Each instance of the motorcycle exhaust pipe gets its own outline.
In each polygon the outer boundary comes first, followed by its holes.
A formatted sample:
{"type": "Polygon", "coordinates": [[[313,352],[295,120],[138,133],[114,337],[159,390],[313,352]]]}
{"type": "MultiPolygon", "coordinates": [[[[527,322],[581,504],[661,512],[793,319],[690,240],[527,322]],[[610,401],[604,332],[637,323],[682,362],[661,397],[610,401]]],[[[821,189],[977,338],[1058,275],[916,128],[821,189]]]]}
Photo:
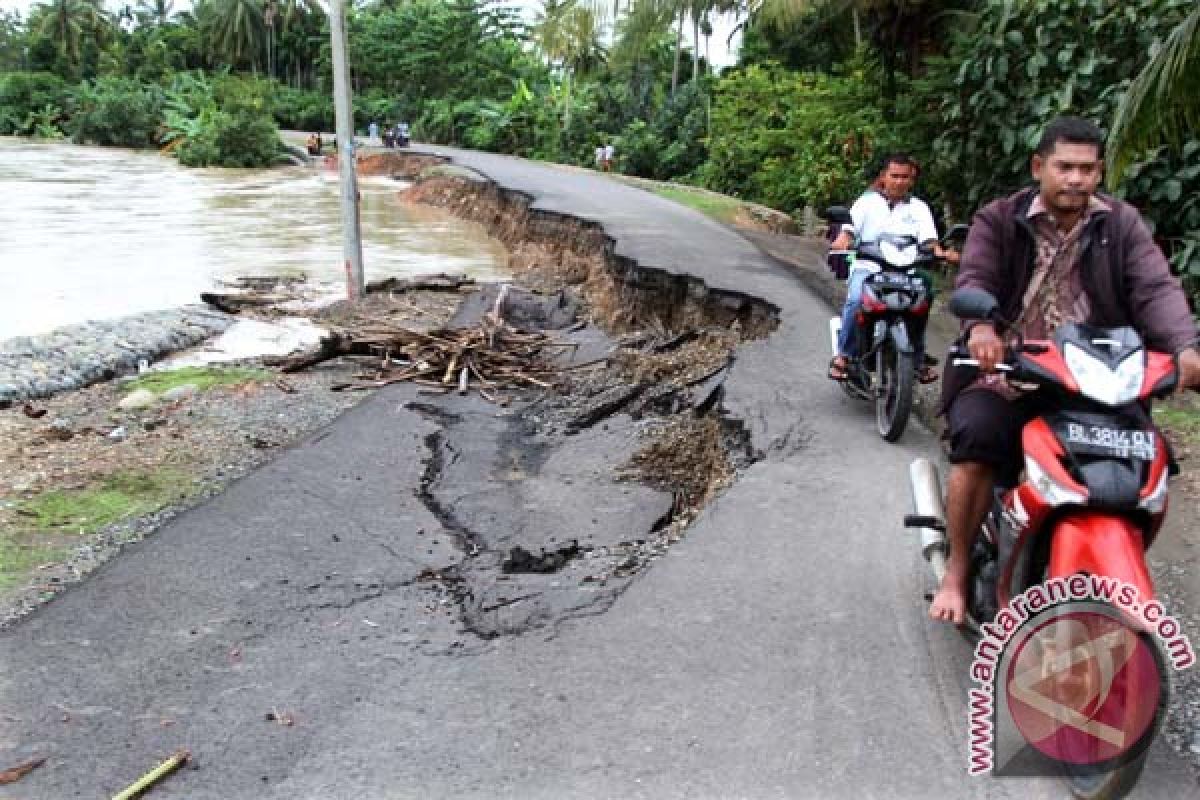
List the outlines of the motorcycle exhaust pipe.
{"type": "Polygon", "coordinates": [[[910,463],[910,484],[913,501],[914,514],[908,527],[916,527],[919,532],[922,555],[930,563],[939,586],[946,573],[947,541],[945,529],[945,512],[937,467],[930,460],[921,458],[910,463]]]}

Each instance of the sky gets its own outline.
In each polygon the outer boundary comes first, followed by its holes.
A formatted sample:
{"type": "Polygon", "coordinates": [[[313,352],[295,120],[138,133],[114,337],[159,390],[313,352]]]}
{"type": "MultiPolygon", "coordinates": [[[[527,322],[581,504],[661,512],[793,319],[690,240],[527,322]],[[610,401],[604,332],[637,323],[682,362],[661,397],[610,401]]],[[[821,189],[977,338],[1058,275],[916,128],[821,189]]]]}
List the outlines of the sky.
{"type": "MultiPolygon", "coordinates": [[[[736,49],[738,38],[734,40],[734,50],[730,51],[726,46],[727,38],[736,25],[736,18],[732,15],[726,15],[713,20],[714,31],[709,43],[709,54],[715,66],[725,66],[733,64],[736,59],[736,49]]],[[[0,0],[0,10],[19,10],[23,15],[27,14],[30,7],[38,2],[38,0],[0,0]]],[[[522,8],[531,14],[541,8],[541,3],[536,0],[511,0],[511,5],[522,8]]],[[[191,0],[175,0],[175,10],[182,10],[191,7],[191,0]]],[[[109,9],[118,7],[121,3],[107,0],[105,4],[109,9]]],[[[685,37],[690,43],[690,26],[685,24],[685,37]]],[[[703,42],[700,50],[703,54],[703,42]]]]}

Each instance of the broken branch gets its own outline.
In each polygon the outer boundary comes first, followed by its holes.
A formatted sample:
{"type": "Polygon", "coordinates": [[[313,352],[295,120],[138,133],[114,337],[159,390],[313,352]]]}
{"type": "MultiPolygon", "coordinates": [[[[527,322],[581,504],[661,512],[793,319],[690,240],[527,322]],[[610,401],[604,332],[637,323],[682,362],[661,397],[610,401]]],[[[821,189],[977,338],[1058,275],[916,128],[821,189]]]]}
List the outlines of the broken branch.
{"type": "Polygon", "coordinates": [[[136,782],[121,792],[114,796],[112,800],[131,800],[151,788],[188,761],[191,754],[185,750],[180,750],[158,766],[144,775],[136,782]]]}
{"type": "Polygon", "coordinates": [[[46,762],[46,757],[40,757],[0,772],[0,785],[4,785],[14,783],[46,762]]]}

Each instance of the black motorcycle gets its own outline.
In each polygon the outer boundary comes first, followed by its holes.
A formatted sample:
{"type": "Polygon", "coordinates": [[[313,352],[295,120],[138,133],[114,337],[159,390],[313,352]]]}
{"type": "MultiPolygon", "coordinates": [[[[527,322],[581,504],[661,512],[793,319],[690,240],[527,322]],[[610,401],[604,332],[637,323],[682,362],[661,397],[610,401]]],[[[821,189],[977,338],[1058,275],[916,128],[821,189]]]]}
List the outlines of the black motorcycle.
{"type": "MultiPolygon", "coordinates": [[[[911,413],[916,376],[923,365],[917,364],[913,332],[923,329],[931,307],[932,289],[919,269],[933,264],[935,260],[932,250],[925,247],[913,235],[883,234],[876,241],[862,243],[853,251],[830,253],[851,256],[856,264],[865,260],[879,268],[864,281],[860,308],[856,319],[859,356],[848,360],[847,379],[840,382],[846,394],[875,403],[877,431],[885,441],[895,442],[902,436],[911,413]]],[[[828,208],[827,219],[834,225],[852,224],[849,210],[840,206],[828,208]]],[[[839,315],[830,320],[832,352],[837,356],[841,319],[839,315]]],[[[956,242],[965,237],[966,226],[955,226],[945,239],[956,242]]]]}

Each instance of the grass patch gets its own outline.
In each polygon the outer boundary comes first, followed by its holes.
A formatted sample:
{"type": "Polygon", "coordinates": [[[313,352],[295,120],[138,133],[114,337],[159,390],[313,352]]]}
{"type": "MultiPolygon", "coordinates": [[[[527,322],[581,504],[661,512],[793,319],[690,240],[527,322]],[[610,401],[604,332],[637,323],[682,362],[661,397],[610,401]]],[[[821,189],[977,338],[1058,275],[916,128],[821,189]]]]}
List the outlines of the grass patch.
{"type": "Polygon", "coordinates": [[[5,589],[25,580],[28,572],[39,565],[59,561],[66,552],[68,548],[31,544],[19,543],[8,537],[0,536],[0,589],[5,589]]]}
{"type": "Polygon", "coordinates": [[[694,209],[717,221],[726,224],[732,224],[735,220],[738,211],[743,204],[738,200],[709,192],[695,191],[669,186],[659,186],[652,189],[653,193],[694,209]]]}
{"type": "Polygon", "coordinates": [[[181,474],[165,470],[152,473],[124,472],[108,476],[98,485],[82,489],[48,491],[18,505],[19,512],[26,516],[36,529],[89,533],[123,519],[156,511],[166,505],[184,498],[191,487],[191,482],[181,474]]]}
{"type": "Polygon", "coordinates": [[[152,371],[139,376],[123,387],[128,393],[142,388],[158,394],[179,386],[190,384],[195,385],[201,392],[215,386],[240,384],[250,381],[267,381],[272,376],[266,370],[246,367],[184,367],[172,370],[152,371]]]}
{"type": "Polygon", "coordinates": [[[1191,408],[1178,407],[1174,405],[1164,405],[1154,408],[1153,415],[1156,423],[1189,445],[1200,444],[1200,411],[1193,403],[1191,408]]]}

